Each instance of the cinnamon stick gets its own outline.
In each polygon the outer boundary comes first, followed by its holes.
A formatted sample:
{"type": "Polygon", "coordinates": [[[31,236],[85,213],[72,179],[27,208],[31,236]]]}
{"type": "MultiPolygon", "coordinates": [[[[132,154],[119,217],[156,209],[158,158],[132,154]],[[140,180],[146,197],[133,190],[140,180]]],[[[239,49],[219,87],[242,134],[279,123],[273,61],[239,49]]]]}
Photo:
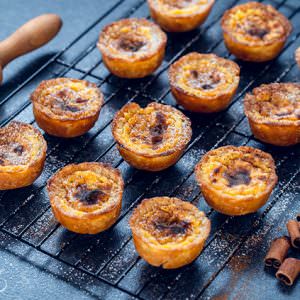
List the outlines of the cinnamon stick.
{"type": "Polygon", "coordinates": [[[295,258],[286,258],[280,267],[276,274],[277,279],[278,279],[287,285],[290,286],[292,285],[300,273],[300,260],[295,258]]]}
{"type": "Polygon", "coordinates": [[[286,257],[289,249],[290,247],[290,241],[288,237],[284,236],[276,239],[272,241],[270,248],[265,258],[265,265],[271,267],[271,266],[277,269],[278,269],[286,257]]]}
{"type": "Polygon", "coordinates": [[[300,228],[299,223],[295,220],[289,220],[286,226],[287,226],[288,231],[291,239],[291,243],[294,248],[296,248],[300,249],[300,228]]]}

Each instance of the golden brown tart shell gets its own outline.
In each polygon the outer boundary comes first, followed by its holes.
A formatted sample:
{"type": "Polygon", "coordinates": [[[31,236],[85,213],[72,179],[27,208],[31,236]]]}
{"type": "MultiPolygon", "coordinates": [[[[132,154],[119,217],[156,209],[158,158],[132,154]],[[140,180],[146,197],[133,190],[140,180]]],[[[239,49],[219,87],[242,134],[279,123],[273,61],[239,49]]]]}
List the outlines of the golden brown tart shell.
{"type": "Polygon", "coordinates": [[[294,145],[300,142],[300,84],[294,83],[271,83],[273,84],[263,85],[254,89],[252,94],[248,93],[245,97],[244,104],[245,113],[248,119],[252,132],[255,137],[264,142],[279,146],[287,146],[294,145]]]}
{"type": "Polygon", "coordinates": [[[130,18],[114,22],[104,28],[99,37],[99,40],[97,46],[101,53],[103,61],[110,72],[119,77],[126,78],[142,78],[147,76],[154,72],[161,64],[164,57],[167,38],[165,33],[155,24],[145,19],[130,18]]]}
{"type": "Polygon", "coordinates": [[[300,46],[295,52],[295,59],[300,69],[300,46]]]}
{"type": "Polygon", "coordinates": [[[207,18],[214,4],[214,0],[201,1],[201,0],[195,3],[190,3],[187,1],[161,0],[148,0],[148,3],[150,10],[151,17],[158,23],[160,27],[169,32],[183,32],[190,31],[201,25],[207,18]]]}
{"type": "Polygon", "coordinates": [[[255,212],[266,203],[277,181],[277,176],[275,170],[275,165],[272,156],[260,150],[244,146],[239,147],[229,146],[224,146],[206,153],[201,160],[196,166],[195,173],[203,195],[207,203],[217,211],[227,215],[243,215],[255,212]]]}
{"type": "Polygon", "coordinates": [[[69,165],[63,168],[54,175],[48,182],[47,188],[53,212],[58,222],[71,231],[83,234],[95,234],[104,231],[113,225],[116,221],[120,213],[121,208],[124,183],[119,171],[105,164],[99,163],[86,163],[74,164],[69,165]]]}
{"type": "Polygon", "coordinates": [[[33,111],[37,124],[46,132],[51,135],[67,138],[76,137],[82,135],[92,128],[98,119],[103,102],[103,95],[96,85],[87,81],[68,78],[57,78],[54,79],[43,81],[32,94],[31,98],[33,105],[33,111]]]}
{"type": "Polygon", "coordinates": [[[238,5],[231,9],[226,11],[222,18],[222,26],[225,44],[229,51],[238,58],[246,61],[259,62],[264,62],[274,59],[281,51],[292,29],[292,27],[287,18],[270,5],[266,5],[256,2],[249,2],[249,3],[238,5]]]}
{"type": "Polygon", "coordinates": [[[118,149],[123,158],[131,165],[136,168],[149,171],[159,171],[169,167],[177,162],[191,138],[192,133],[190,120],[186,116],[176,109],[170,106],[152,102],[145,108],[141,108],[137,103],[131,103],[126,105],[115,115],[112,126],[112,132],[117,144],[118,149]]]}
{"type": "Polygon", "coordinates": [[[160,266],[166,269],[172,269],[181,267],[190,263],[200,254],[204,246],[206,240],[210,232],[210,221],[206,218],[204,213],[200,211],[194,205],[176,198],[160,197],[148,199],[143,200],[139,206],[134,211],[130,219],[130,225],[132,232],[135,247],[140,256],[153,266],[160,266]]]}
{"type": "Polygon", "coordinates": [[[171,66],[169,70],[169,78],[171,87],[171,91],[177,102],[189,111],[205,113],[210,113],[222,111],[227,107],[235,94],[238,87],[240,70],[238,65],[232,61],[219,57],[213,54],[202,54],[194,52],[182,57],[171,66]]]}
{"type": "Polygon", "coordinates": [[[41,133],[31,125],[19,122],[11,122],[11,123],[0,129],[0,190],[6,190],[24,187],[32,184],[39,176],[42,172],[46,156],[47,145],[41,133]]]}

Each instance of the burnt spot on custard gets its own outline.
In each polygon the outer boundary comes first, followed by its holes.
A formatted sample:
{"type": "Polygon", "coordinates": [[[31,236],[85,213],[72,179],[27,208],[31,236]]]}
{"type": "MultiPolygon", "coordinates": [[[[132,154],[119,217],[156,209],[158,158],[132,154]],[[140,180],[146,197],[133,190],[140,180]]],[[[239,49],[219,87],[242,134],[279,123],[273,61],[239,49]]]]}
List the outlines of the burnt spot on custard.
{"type": "Polygon", "coordinates": [[[4,166],[5,165],[5,161],[4,157],[0,154],[0,165],[4,166]]]}
{"type": "Polygon", "coordinates": [[[189,73],[191,73],[191,78],[190,82],[191,86],[205,90],[210,90],[215,88],[220,81],[220,76],[216,72],[206,73],[198,72],[197,70],[193,70],[189,73]]]}
{"type": "Polygon", "coordinates": [[[99,189],[92,189],[94,190],[88,189],[87,185],[83,184],[84,185],[79,185],[76,190],[75,197],[77,199],[82,203],[86,205],[94,205],[101,201],[105,201],[107,194],[102,191],[99,189]]]}
{"type": "Polygon", "coordinates": [[[159,219],[153,221],[153,224],[154,228],[162,234],[166,236],[175,236],[181,234],[183,235],[187,233],[190,226],[190,223],[186,221],[178,219],[179,218],[157,218],[159,219]]]}
{"type": "Polygon", "coordinates": [[[5,166],[9,165],[13,165],[24,164],[27,160],[26,156],[27,157],[24,146],[16,142],[11,142],[13,143],[4,144],[0,145],[0,165],[5,166]]]}
{"type": "Polygon", "coordinates": [[[66,110],[72,112],[77,112],[81,110],[77,107],[69,105],[65,105],[64,107],[63,105],[63,110],[66,110]]]}
{"type": "Polygon", "coordinates": [[[73,112],[77,112],[81,109],[75,106],[70,105],[60,100],[56,100],[54,106],[59,109],[65,111],[73,112]]]}
{"type": "Polygon", "coordinates": [[[80,97],[79,97],[75,99],[75,102],[78,103],[85,103],[89,101],[87,99],[83,99],[80,97]]]}
{"type": "Polygon", "coordinates": [[[155,118],[155,122],[154,126],[150,127],[150,129],[151,141],[153,145],[157,144],[162,142],[164,133],[167,128],[167,125],[165,115],[161,112],[156,112],[155,118]]]}
{"type": "Polygon", "coordinates": [[[240,168],[242,169],[232,170],[224,172],[224,177],[228,182],[228,186],[231,187],[239,185],[249,185],[251,181],[251,178],[249,170],[240,168]]]}
{"type": "Polygon", "coordinates": [[[23,155],[22,154],[24,150],[24,147],[21,145],[17,145],[14,149],[13,151],[17,154],[19,155],[23,155]]]}
{"type": "Polygon", "coordinates": [[[119,42],[119,47],[123,50],[127,51],[128,52],[138,52],[145,44],[145,42],[140,40],[135,39],[128,37],[122,37],[119,42]]]}
{"type": "Polygon", "coordinates": [[[257,38],[263,39],[269,32],[269,30],[265,28],[260,28],[258,27],[254,24],[250,26],[249,27],[246,31],[248,34],[254,37],[259,37],[257,38]]]}
{"type": "Polygon", "coordinates": [[[253,115],[257,115],[263,118],[270,118],[276,120],[283,120],[298,121],[300,118],[300,103],[299,99],[300,95],[300,89],[298,84],[290,83],[271,83],[273,84],[263,85],[253,90],[253,95],[248,94],[246,97],[247,98],[245,106],[247,112],[253,115]]]}
{"type": "Polygon", "coordinates": [[[212,183],[216,183],[217,181],[218,180],[214,177],[219,174],[221,170],[221,166],[220,166],[216,168],[215,168],[212,173],[212,183]]]}
{"type": "Polygon", "coordinates": [[[70,89],[64,89],[59,91],[54,95],[55,100],[53,104],[55,108],[57,108],[64,111],[74,112],[78,112],[81,110],[80,107],[74,105],[79,104],[80,104],[88,102],[88,100],[80,97],[76,97],[76,96],[75,92],[70,89]]]}

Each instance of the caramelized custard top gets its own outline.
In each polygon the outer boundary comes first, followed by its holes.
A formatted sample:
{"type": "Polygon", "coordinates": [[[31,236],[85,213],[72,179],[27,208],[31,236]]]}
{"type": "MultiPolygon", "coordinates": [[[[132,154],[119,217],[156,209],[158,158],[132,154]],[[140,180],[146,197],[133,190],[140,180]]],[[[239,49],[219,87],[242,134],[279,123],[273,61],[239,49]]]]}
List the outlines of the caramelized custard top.
{"type": "Polygon", "coordinates": [[[139,59],[157,54],[157,53],[166,42],[166,35],[157,25],[145,19],[139,19],[134,18],[130,19],[124,19],[113,23],[105,27],[101,34],[100,34],[98,46],[102,52],[111,57],[127,59],[139,59]]]}
{"type": "Polygon", "coordinates": [[[35,161],[41,157],[46,150],[46,143],[39,131],[33,127],[31,125],[19,122],[12,122],[4,127],[0,129],[0,169],[6,170],[10,167],[25,167],[31,164],[35,161]]]}
{"type": "Polygon", "coordinates": [[[113,122],[113,134],[115,138],[121,146],[142,155],[151,156],[160,155],[166,153],[171,153],[184,148],[191,138],[191,126],[190,121],[186,116],[176,109],[171,107],[171,106],[154,103],[149,104],[146,108],[141,108],[137,103],[131,103],[124,106],[116,115],[113,122]]]}
{"type": "Polygon", "coordinates": [[[239,42],[247,44],[260,45],[269,44],[278,41],[284,40],[291,33],[291,25],[284,15],[283,15],[271,6],[255,2],[251,2],[239,5],[227,11],[222,18],[222,29],[233,37],[232,38],[239,42]]]}
{"type": "Polygon", "coordinates": [[[194,52],[181,58],[171,66],[169,73],[170,81],[173,86],[188,94],[200,97],[202,96],[207,97],[213,97],[230,90],[235,89],[239,81],[239,68],[237,64],[229,60],[224,59],[212,54],[202,54],[194,52]]]}
{"type": "Polygon", "coordinates": [[[176,198],[160,197],[155,198],[145,199],[135,210],[130,220],[130,224],[133,231],[143,238],[147,239],[151,242],[161,244],[159,245],[182,244],[188,244],[208,234],[210,228],[208,219],[205,217],[204,213],[199,211],[196,207],[189,203],[176,198]]]}
{"type": "Polygon", "coordinates": [[[66,211],[71,209],[80,215],[80,212],[104,212],[109,210],[117,205],[120,193],[122,193],[123,185],[123,181],[119,172],[119,171],[107,165],[99,163],[83,163],[76,165],[69,165],[58,171],[48,183],[48,188],[49,192],[66,211]]]}
{"type": "Polygon", "coordinates": [[[52,118],[63,120],[84,118],[98,114],[103,103],[103,95],[94,83],[91,83],[87,81],[68,78],[57,78],[55,79],[43,81],[33,93],[31,97],[34,104],[38,106],[38,108],[52,118]]]}
{"type": "Polygon", "coordinates": [[[258,122],[269,122],[281,124],[282,123],[290,123],[300,125],[300,84],[294,83],[271,83],[273,84],[262,85],[254,89],[252,94],[247,94],[245,98],[245,112],[247,116],[258,122]]]}
{"type": "Polygon", "coordinates": [[[216,190],[219,190],[223,195],[226,194],[232,196],[236,195],[243,196],[248,196],[255,195],[259,193],[263,193],[266,189],[273,188],[277,181],[274,162],[270,155],[260,150],[249,147],[243,147],[225,146],[208,152],[196,167],[196,175],[200,183],[201,184],[206,183],[216,190]]]}

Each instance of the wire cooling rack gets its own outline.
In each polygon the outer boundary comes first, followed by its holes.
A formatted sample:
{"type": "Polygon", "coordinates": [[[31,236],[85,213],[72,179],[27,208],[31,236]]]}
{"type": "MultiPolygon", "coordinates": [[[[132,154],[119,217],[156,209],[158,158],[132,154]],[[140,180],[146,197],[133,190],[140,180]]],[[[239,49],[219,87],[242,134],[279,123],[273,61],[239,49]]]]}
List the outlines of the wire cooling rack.
{"type": "Polygon", "coordinates": [[[261,64],[252,64],[238,61],[241,68],[241,81],[236,96],[225,112],[206,116],[185,112],[192,120],[193,138],[181,159],[175,166],[159,173],[149,173],[133,169],[120,157],[111,133],[110,124],[115,113],[128,102],[134,101],[142,105],[155,101],[176,106],[169,87],[167,75],[168,66],[181,56],[192,51],[210,53],[236,60],[225,48],[220,27],[220,19],[225,10],[244,1],[230,0],[218,0],[205,24],[198,30],[182,34],[169,34],[166,55],[160,68],[151,76],[138,80],[120,79],[110,74],[104,66],[96,46],[98,35],[103,26],[120,18],[133,17],[150,18],[147,3],[137,0],[114,1],[112,9],[102,12],[100,17],[68,46],[48,61],[23,83],[0,99],[0,108],[4,113],[0,115],[0,122],[2,126],[13,120],[30,123],[36,126],[28,96],[42,80],[60,76],[85,79],[96,83],[105,95],[105,101],[99,120],[93,129],[83,136],[67,141],[44,134],[49,146],[44,172],[32,186],[19,190],[0,192],[0,246],[36,266],[51,273],[85,291],[92,297],[115,299],[187,299],[191,298],[212,299],[298,299],[300,292],[300,284],[287,288],[277,283],[272,274],[263,269],[263,258],[270,242],[274,237],[284,234],[286,221],[300,211],[300,147],[278,148],[260,143],[252,135],[244,115],[242,102],[246,92],[263,83],[286,81],[299,81],[300,73],[294,59],[294,51],[300,44],[300,2],[292,0],[271,0],[259,2],[271,4],[288,17],[293,24],[294,29],[283,51],[276,60],[261,64]],[[271,153],[276,161],[279,182],[267,204],[254,214],[241,217],[231,217],[219,214],[207,206],[196,183],[193,173],[194,167],[204,153],[213,148],[228,144],[253,146],[271,153]],[[212,230],[203,252],[192,265],[175,270],[165,270],[148,265],[135,252],[128,223],[132,210],[143,198],[163,195],[177,196],[193,203],[205,212],[212,222],[212,230]],[[116,224],[109,230],[94,236],[80,235],[68,231],[58,224],[52,215],[45,187],[47,181],[54,172],[70,162],[97,161],[110,163],[121,170],[125,183],[122,212],[116,224]]]}

